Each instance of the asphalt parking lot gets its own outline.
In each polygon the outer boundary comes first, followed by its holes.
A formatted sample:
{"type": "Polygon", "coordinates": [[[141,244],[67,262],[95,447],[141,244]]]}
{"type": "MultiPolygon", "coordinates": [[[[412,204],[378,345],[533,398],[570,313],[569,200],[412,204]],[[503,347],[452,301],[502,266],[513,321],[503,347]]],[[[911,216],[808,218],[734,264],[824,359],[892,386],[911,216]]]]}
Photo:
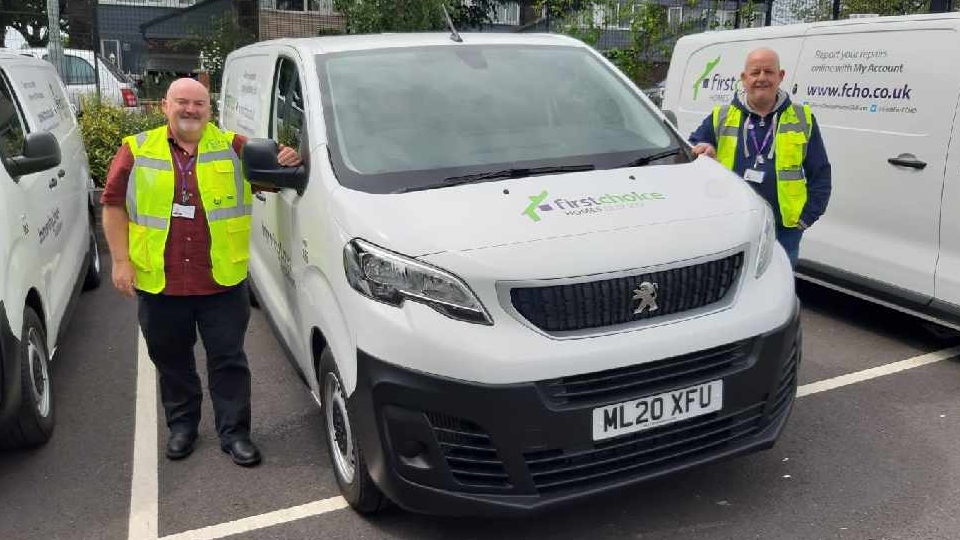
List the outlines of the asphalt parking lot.
{"type": "Polygon", "coordinates": [[[804,349],[799,395],[783,436],[772,450],[692,470],[527,519],[457,519],[412,515],[394,507],[373,518],[362,518],[346,507],[339,496],[322,438],[320,410],[281,352],[261,312],[255,311],[246,343],[254,376],[254,437],[265,455],[264,464],[251,470],[235,466],[217,444],[207,397],[198,449],[185,461],[169,462],[162,455],[166,435],[151,373],[140,353],[134,301],[121,298],[106,282],[100,289],[84,295],[51,369],[57,402],[57,429],[51,442],[40,449],[0,454],[0,538],[7,540],[74,539],[196,540],[201,539],[480,539],[548,538],[557,539],[954,539],[960,537],[960,383],[960,340],[932,337],[917,320],[812,285],[797,285],[803,305],[804,349]]]}

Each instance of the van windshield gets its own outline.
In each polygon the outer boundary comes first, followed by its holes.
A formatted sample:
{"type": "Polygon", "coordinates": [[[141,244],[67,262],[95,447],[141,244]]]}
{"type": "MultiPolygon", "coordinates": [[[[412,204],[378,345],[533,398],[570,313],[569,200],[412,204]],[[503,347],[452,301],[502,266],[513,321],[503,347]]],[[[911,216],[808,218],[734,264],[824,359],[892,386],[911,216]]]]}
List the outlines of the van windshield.
{"type": "Polygon", "coordinates": [[[614,168],[649,155],[679,163],[686,155],[683,151],[675,156],[668,151],[683,146],[635,92],[587,50],[575,47],[541,46],[478,46],[453,44],[448,46],[401,48],[323,55],[317,57],[331,157],[340,182],[348,187],[377,194],[440,187],[449,179],[473,175],[486,180],[492,171],[565,168],[614,168]]]}

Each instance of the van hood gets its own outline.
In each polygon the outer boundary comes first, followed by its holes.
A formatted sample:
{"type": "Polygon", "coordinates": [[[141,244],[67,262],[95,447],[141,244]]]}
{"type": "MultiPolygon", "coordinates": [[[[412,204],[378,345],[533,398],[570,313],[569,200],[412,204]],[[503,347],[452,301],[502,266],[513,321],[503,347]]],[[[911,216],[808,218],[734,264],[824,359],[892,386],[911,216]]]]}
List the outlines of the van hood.
{"type": "Polygon", "coordinates": [[[701,157],[688,164],[590,171],[471,184],[399,194],[372,194],[341,188],[334,195],[332,210],[349,237],[360,238],[394,251],[415,257],[451,251],[473,250],[555,238],[585,235],[680,221],[700,220],[718,216],[751,212],[762,207],[762,202],[742,180],[710,158],[701,157]]]}

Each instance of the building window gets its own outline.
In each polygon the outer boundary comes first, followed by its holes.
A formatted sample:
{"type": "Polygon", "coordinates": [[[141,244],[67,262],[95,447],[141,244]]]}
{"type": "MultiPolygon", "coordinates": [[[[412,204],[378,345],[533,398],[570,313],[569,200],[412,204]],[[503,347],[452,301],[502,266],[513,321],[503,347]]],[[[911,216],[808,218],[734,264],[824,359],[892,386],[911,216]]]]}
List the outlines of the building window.
{"type": "Polygon", "coordinates": [[[334,14],[333,0],[260,0],[260,7],[263,9],[270,9],[284,11],[311,12],[327,14],[334,14]]]}
{"type": "Polygon", "coordinates": [[[683,6],[674,6],[672,7],[668,7],[667,12],[667,21],[669,26],[675,27],[679,26],[683,20],[683,6]]]}
{"type": "Polygon", "coordinates": [[[730,29],[734,28],[736,20],[736,10],[717,10],[714,16],[714,20],[718,29],[730,29]]]}
{"type": "Polygon", "coordinates": [[[520,25],[520,6],[519,2],[502,2],[497,4],[491,18],[493,24],[510,25],[520,25]]]}

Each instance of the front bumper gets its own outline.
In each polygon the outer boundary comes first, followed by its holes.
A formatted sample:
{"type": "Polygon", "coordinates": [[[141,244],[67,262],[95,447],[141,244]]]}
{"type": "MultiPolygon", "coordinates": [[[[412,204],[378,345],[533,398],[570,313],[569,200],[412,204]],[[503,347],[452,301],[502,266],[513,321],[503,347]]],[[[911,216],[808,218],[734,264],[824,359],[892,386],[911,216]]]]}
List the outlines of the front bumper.
{"type": "Polygon", "coordinates": [[[358,350],[358,385],[348,401],[353,421],[372,478],[387,496],[406,510],[425,513],[490,515],[527,513],[710,462],[772,447],[783,429],[794,402],[800,353],[799,305],[786,325],[772,332],[726,346],[653,363],[550,381],[503,385],[485,385],[447,379],[399,368],[358,350]],[[723,379],[723,408],[717,412],[602,441],[592,441],[592,409],[718,379],[723,379]],[[589,389],[586,393],[569,394],[570,388],[589,389]]]}
{"type": "Polygon", "coordinates": [[[12,330],[2,301],[0,301],[0,430],[19,412],[21,397],[21,373],[18,353],[20,345],[17,335],[12,330]]]}

